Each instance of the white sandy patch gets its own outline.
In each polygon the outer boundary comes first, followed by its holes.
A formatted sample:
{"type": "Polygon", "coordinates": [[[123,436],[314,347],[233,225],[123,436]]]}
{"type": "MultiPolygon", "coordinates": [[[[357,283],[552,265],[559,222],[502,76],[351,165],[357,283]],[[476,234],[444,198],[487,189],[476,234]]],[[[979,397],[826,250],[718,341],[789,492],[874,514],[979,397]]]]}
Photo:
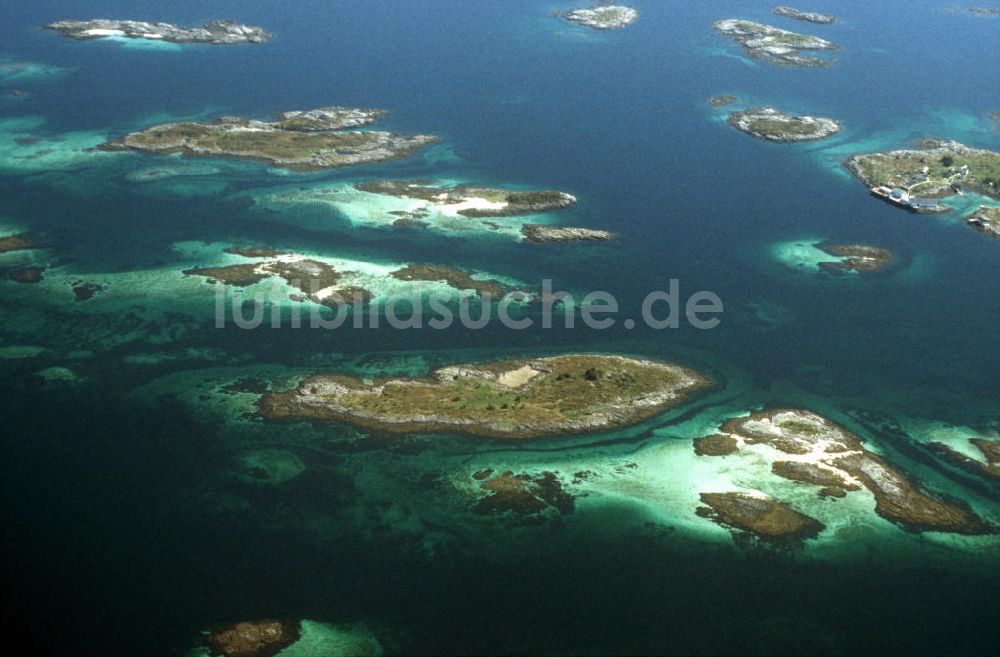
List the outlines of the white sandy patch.
{"type": "Polygon", "coordinates": [[[525,365],[518,369],[505,372],[497,377],[497,382],[504,386],[512,388],[520,388],[542,373],[529,365],[525,365]]]}
{"type": "Polygon", "coordinates": [[[90,36],[122,36],[126,33],[120,30],[99,28],[94,28],[85,31],[84,34],[90,36]]]}
{"type": "Polygon", "coordinates": [[[440,205],[440,212],[445,215],[454,217],[459,216],[462,211],[469,210],[504,210],[509,204],[505,202],[492,202],[486,199],[475,197],[465,199],[459,203],[444,205],[440,205]]]}

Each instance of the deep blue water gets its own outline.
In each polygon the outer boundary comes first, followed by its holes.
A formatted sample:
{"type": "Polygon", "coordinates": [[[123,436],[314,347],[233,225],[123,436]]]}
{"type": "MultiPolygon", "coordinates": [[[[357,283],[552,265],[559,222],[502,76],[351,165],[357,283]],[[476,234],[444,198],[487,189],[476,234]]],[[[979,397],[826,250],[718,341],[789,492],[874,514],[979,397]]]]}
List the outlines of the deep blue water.
{"type": "MultiPolygon", "coordinates": [[[[738,47],[712,33],[712,21],[729,16],[767,21],[771,2],[634,2],[642,18],[628,30],[604,34],[573,29],[547,16],[560,3],[517,0],[226,2],[41,0],[2,8],[0,52],[16,59],[72,67],[73,73],[0,110],[4,116],[41,115],[52,133],[81,130],[124,131],[163,115],[236,114],[265,117],[279,110],[337,104],[388,109],[387,128],[440,135],[461,161],[436,164],[415,160],[309,178],[460,173],[480,181],[565,189],[581,200],[560,222],[611,229],[622,237],[609,245],[539,249],[512,243],[377,234],[370,231],[309,232],[284,223],[255,222],[224,199],[162,199],[120,186],[111,194],[80,196],[25,177],[0,177],[1,211],[44,232],[79,271],[112,271],[171,260],[172,242],[198,239],[293,243],[391,261],[419,259],[512,274],[531,282],[547,276],[571,290],[609,289],[632,315],[645,294],[679,278],[684,294],[711,289],[727,304],[719,330],[363,332],[359,335],[203,334],[189,341],[244,351],[263,363],[323,350],[361,353],[469,348],[494,352],[606,348],[704,365],[719,361],[748,374],[764,398],[770,386],[796,385],[823,395],[865,398],[872,409],[901,406],[940,420],[976,426],[998,419],[1000,351],[989,343],[1000,321],[1000,249],[954,217],[915,217],[874,201],[836,167],[855,142],[877,150],[927,136],[953,137],[975,147],[998,148],[1000,137],[984,116],[1000,109],[999,19],[972,17],[936,2],[816,2],[803,9],[835,12],[842,20],[834,27],[785,24],[836,41],[843,49],[828,69],[785,69],[741,59],[738,47]],[[119,17],[193,23],[223,16],[266,27],[276,38],[262,47],[195,47],[172,53],[64,40],[37,27],[56,18],[119,17]],[[882,245],[898,254],[897,269],[861,283],[814,280],[791,274],[767,255],[772,243],[810,237],[882,245]],[[728,128],[704,100],[723,92],[753,103],[840,119],[846,131],[832,143],[786,146],[757,142],[728,128]],[[784,308],[790,321],[767,326],[751,310],[761,306],[784,308]],[[811,374],[818,366],[826,382],[818,390],[811,374]]],[[[445,564],[372,551],[359,537],[320,546],[305,536],[274,537],[246,525],[202,519],[178,502],[180,491],[213,469],[212,431],[167,405],[153,418],[120,404],[120,396],[145,377],[97,363],[106,385],[86,391],[29,393],[9,379],[0,418],[4,439],[5,570],[15,614],[38,645],[68,654],[170,654],[209,621],[258,615],[360,616],[407,628],[404,653],[727,652],[987,653],[996,643],[996,572],[972,581],[931,570],[894,572],[772,562],[769,556],[749,555],[718,563],[636,549],[608,554],[587,546],[559,561],[526,559],[518,568],[484,571],[474,559],[445,564]],[[649,564],[674,559],[669,576],[649,564]],[[831,639],[816,627],[837,628],[831,639]]],[[[288,182],[263,175],[234,183],[245,187],[288,182]]]]}

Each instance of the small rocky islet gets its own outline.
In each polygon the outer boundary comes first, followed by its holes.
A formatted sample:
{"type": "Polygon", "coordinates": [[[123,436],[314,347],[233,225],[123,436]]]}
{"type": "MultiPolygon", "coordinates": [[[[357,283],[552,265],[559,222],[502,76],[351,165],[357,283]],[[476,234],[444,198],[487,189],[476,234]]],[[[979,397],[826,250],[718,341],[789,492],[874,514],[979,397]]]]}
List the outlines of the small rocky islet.
{"type": "Polygon", "coordinates": [[[634,424],[679,405],[712,385],[708,379],[694,371],[669,363],[598,354],[576,354],[534,359],[450,366],[437,369],[424,379],[394,378],[367,381],[335,374],[318,374],[306,377],[295,389],[262,395],[257,406],[261,416],[268,420],[302,420],[346,423],[390,434],[430,432],[448,432],[508,440],[528,440],[563,434],[589,433],[634,424]]]}
{"type": "MultiPolygon", "coordinates": [[[[777,409],[727,421],[717,434],[695,442],[696,453],[709,457],[729,457],[758,445],[765,445],[781,453],[781,459],[770,457],[771,472],[776,476],[816,487],[819,497],[839,498],[864,488],[874,496],[876,514],[910,532],[934,531],[968,535],[996,534],[999,529],[985,521],[964,504],[932,492],[892,465],[884,458],[866,449],[859,437],[817,414],[803,409],[777,409]]],[[[713,518],[722,523],[756,533],[751,523],[768,509],[763,506],[732,502],[727,506],[730,517],[737,513],[737,518],[713,518]],[[749,518],[741,518],[738,512],[744,509],[749,518]]],[[[788,518],[790,535],[798,535],[799,518],[782,514],[788,518]]],[[[761,534],[765,538],[773,535],[773,529],[761,534]]]]}
{"type": "Polygon", "coordinates": [[[202,44],[225,45],[253,43],[258,44],[268,42],[272,36],[262,28],[246,25],[227,20],[214,20],[197,27],[182,27],[170,23],[127,20],[91,19],[89,20],[61,20],[45,25],[46,29],[57,31],[66,37],[78,40],[89,40],[113,37],[159,41],[182,44],[202,44]]]}
{"type": "Polygon", "coordinates": [[[974,212],[965,218],[967,224],[982,233],[988,236],[1000,239],[1000,207],[983,205],[974,212]]]}
{"type": "Polygon", "coordinates": [[[790,19],[824,25],[834,24],[837,20],[835,16],[813,12],[806,12],[790,6],[779,6],[772,9],[772,14],[790,19]]]}
{"type": "Polygon", "coordinates": [[[715,22],[714,27],[717,33],[731,38],[743,46],[746,53],[752,58],[772,64],[782,66],[815,68],[829,66],[832,60],[804,54],[800,51],[832,51],[839,50],[839,46],[833,42],[814,36],[801,34],[757,22],[735,19],[726,19],[715,22]]]}
{"type": "Polygon", "coordinates": [[[838,260],[818,263],[823,270],[834,273],[849,271],[861,273],[868,273],[880,270],[892,263],[895,255],[890,250],[869,245],[859,244],[833,244],[824,242],[817,245],[819,249],[838,258],[838,260]]]}
{"type": "Polygon", "coordinates": [[[728,120],[729,125],[742,132],[759,139],[782,143],[813,141],[827,138],[840,132],[842,126],[837,120],[821,117],[788,115],[772,107],[759,107],[730,113],[728,120]]]}
{"type": "Polygon", "coordinates": [[[455,214],[470,218],[496,218],[536,214],[564,209],[575,205],[577,200],[573,195],[556,190],[520,191],[471,185],[438,186],[431,181],[385,180],[374,180],[355,184],[356,189],[368,193],[423,200],[437,207],[446,208],[455,214]]]}
{"type": "Polygon", "coordinates": [[[614,4],[603,4],[595,7],[556,12],[555,15],[575,24],[592,29],[603,30],[613,30],[627,27],[638,20],[639,12],[635,8],[614,4]]]}
{"type": "Polygon", "coordinates": [[[386,114],[382,110],[350,108],[336,106],[304,111],[281,112],[273,122],[230,116],[221,117],[210,123],[185,122],[161,124],[103,143],[99,149],[107,151],[136,151],[160,155],[178,153],[191,157],[231,158],[264,162],[270,165],[295,171],[315,171],[339,167],[368,164],[404,158],[438,141],[437,137],[429,135],[411,135],[382,131],[352,129],[373,124],[386,114]]]}

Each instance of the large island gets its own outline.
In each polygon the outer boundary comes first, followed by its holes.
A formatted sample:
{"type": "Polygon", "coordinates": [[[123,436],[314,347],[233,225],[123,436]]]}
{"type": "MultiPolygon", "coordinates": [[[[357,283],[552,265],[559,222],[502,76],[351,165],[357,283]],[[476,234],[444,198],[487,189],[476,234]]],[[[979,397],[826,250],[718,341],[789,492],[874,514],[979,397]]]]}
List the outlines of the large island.
{"type": "Polygon", "coordinates": [[[186,122],[162,124],[101,144],[101,150],[130,150],[158,154],[181,153],[188,156],[233,158],[260,161],[279,167],[299,171],[310,171],[380,162],[406,157],[439,140],[431,135],[410,135],[374,130],[346,130],[375,122],[386,114],[379,110],[338,107],[327,107],[308,111],[281,112],[276,121],[264,121],[230,116],[222,117],[211,123],[186,122]]]}
{"type": "Polygon", "coordinates": [[[344,422],[387,433],[449,432],[504,439],[523,440],[556,435],[592,432],[634,424],[675,406],[711,386],[709,381],[699,373],[673,364],[608,355],[583,354],[443,367],[424,379],[394,378],[369,381],[333,374],[319,374],[307,377],[292,391],[263,394],[259,402],[259,413],[268,420],[303,420],[344,422]]]}
{"type": "Polygon", "coordinates": [[[212,44],[221,45],[268,42],[271,35],[259,27],[251,26],[225,20],[215,20],[198,27],[183,27],[167,23],[124,20],[92,19],[90,20],[62,20],[46,25],[45,28],[57,31],[66,37],[81,40],[87,40],[114,37],[169,42],[183,44],[212,44]]]}
{"type": "Polygon", "coordinates": [[[726,19],[715,22],[714,27],[717,32],[740,43],[750,57],[776,65],[798,67],[824,67],[830,64],[831,60],[809,55],[804,55],[799,52],[804,50],[821,51],[830,51],[840,49],[836,44],[818,37],[800,34],[768,25],[744,20],[726,19]]]}
{"type": "Polygon", "coordinates": [[[1000,153],[988,150],[971,148],[955,141],[927,140],[921,144],[922,148],[854,155],[844,163],[845,167],[870,189],[872,194],[894,205],[914,212],[940,212],[951,209],[935,200],[955,195],[967,189],[992,198],[1000,198],[1000,153]]]}

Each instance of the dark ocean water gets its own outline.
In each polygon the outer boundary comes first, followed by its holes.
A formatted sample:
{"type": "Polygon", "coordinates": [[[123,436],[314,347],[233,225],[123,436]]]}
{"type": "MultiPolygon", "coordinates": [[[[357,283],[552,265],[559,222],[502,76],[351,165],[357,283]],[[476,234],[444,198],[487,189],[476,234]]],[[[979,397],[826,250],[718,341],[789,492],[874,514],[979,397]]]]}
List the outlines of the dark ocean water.
{"type": "MultiPolygon", "coordinates": [[[[493,355],[606,349],[742,372],[754,386],[753,401],[780,401],[778,390],[801,387],[821,397],[863,399],[862,409],[895,411],[978,427],[998,419],[1000,351],[989,343],[1000,321],[1000,248],[962,225],[958,214],[917,218],[874,201],[837,166],[852,151],[904,146],[912,139],[937,135],[996,150],[1000,136],[985,116],[1000,109],[1000,20],[947,12],[948,2],[818,2],[802,8],[840,15],[838,26],[785,25],[835,40],[844,48],[830,69],[783,69],[742,59],[738,47],[712,33],[712,21],[727,17],[766,20],[770,2],[635,2],[642,19],[628,30],[604,34],[575,29],[547,16],[559,3],[518,0],[227,2],[43,0],[0,9],[0,54],[74,69],[18,104],[0,104],[0,116],[41,115],[52,134],[79,131],[121,132],[163,116],[238,114],[265,117],[276,111],[336,104],[388,109],[387,128],[441,135],[457,160],[414,160],[311,177],[462,175],[482,182],[564,189],[581,200],[560,222],[611,229],[622,237],[607,245],[526,249],[522,244],[352,230],[312,231],[287,223],[254,221],[222,196],[190,199],[153,196],[121,184],[104,191],[100,170],[72,171],[54,187],[41,174],[0,176],[1,213],[48,235],[54,248],[81,273],[118,271],[171,262],[171,243],[188,240],[282,243],[389,261],[427,260],[510,274],[528,282],[550,277],[570,290],[610,290],[633,316],[644,295],[679,278],[684,294],[712,290],[726,303],[723,325],[714,331],[382,331],[294,333],[198,330],[176,344],[217,347],[262,363],[301,363],[314,353],[380,354],[406,350],[446,361],[449,350],[493,355]],[[52,20],[96,16],[193,23],[223,16],[268,28],[276,38],[264,47],[189,48],[176,52],[67,41],[36,27],[52,20]],[[794,275],[770,256],[773,244],[807,237],[876,244],[897,253],[895,270],[861,281],[830,281],[794,275]],[[787,146],[761,143],[729,129],[704,100],[723,92],[757,104],[840,119],[846,131],[829,143],[787,146]],[[787,319],[776,324],[761,320],[761,309],[787,319]]],[[[122,402],[128,391],[173,368],[123,369],[99,356],[89,367],[96,384],[65,390],[24,386],[30,366],[4,363],[0,415],[3,439],[4,570],[11,613],[41,654],[164,655],[177,653],[207,624],[265,616],[366,620],[397,637],[389,650],[420,654],[535,653],[986,654],[997,644],[998,561],[976,573],[872,557],[871,563],[806,562],[785,554],[727,551],[701,553],[603,536],[559,555],[525,544],[521,558],[497,563],[471,553],[447,560],[418,556],[393,541],[342,532],[326,540],[202,512],[191,492],[224,470],[223,427],[198,422],[168,402],[151,412],[122,402]]],[[[276,515],[287,507],[347,504],[349,482],[313,478],[259,504],[276,515]]],[[[246,165],[232,190],[288,183],[246,165]]],[[[4,313],[25,313],[0,299],[4,313]]]]}

